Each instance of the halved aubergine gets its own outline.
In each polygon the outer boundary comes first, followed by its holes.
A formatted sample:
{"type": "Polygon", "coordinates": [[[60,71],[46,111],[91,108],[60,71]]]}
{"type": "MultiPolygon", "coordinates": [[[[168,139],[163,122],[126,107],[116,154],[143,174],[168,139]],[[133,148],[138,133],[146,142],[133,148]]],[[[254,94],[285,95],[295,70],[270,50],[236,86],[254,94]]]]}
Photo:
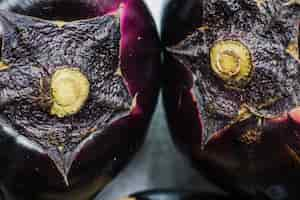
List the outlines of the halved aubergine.
{"type": "Polygon", "coordinates": [[[228,191],[239,191],[251,196],[258,192],[274,192],[290,199],[298,199],[300,195],[298,187],[300,183],[300,76],[299,41],[300,1],[270,0],[239,0],[219,0],[213,1],[191,0],[184,2],[174,0],[170,2],[166,9],[163,26],[163,41],[165,45],[164,100],[169,123],[175,143],[190,158],[197,169],[204,171],[206,175],[228,191]]]}
{"type": "Polygon", "coordinates": [[[160,47],[155,25],[145,5],[140,0],[116,1],[72,1],[63,0],[59,1],[0,1],[0,17],[2,36],[2,46],[0,68],[0,181],[3,199],[65,199],[90,199],[108,183],[126,164],[142,143],[155,105],[160,84],[158,73],[160,62],[160,47]]]}

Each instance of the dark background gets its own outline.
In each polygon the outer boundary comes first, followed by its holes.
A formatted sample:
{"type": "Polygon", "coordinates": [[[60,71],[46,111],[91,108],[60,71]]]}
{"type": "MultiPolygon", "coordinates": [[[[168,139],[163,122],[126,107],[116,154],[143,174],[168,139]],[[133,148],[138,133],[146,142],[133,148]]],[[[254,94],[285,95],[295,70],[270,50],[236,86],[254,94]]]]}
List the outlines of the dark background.
{"type": "Polygon", "coordinates": [[[138,191],[152,189],[163,188],[196,189],[202,191],[222,191],[204,178],[196,171],[191,166],[188,161],[176,148],[172,142],[165,118],[161,97],[160,96],[159,104],[153,117],[151,125],[144,145],[134,158],[122,172],[97,196],[96,200],[117,200],[130,194],[138,191]]]}
{"type": "MultiPolygon", "coordinates": [[[[172,142],[165,116],[164,110],[162,104],[162,98],[160,97],[158,106],[152,120],[145,143],[141,149],[134,158],[122,172],[98,195],[97,200],[117,200],[130,194],[138,191],[151,189],[164,188],[195,189],[203,191],[220,191],[217,187],[210,183],[191,167],[188,161],[176,148],[172,142]]],[[[156,22],[159,33],[161,29],[161,12],[170,0],[145,0],[156,22]]]]}

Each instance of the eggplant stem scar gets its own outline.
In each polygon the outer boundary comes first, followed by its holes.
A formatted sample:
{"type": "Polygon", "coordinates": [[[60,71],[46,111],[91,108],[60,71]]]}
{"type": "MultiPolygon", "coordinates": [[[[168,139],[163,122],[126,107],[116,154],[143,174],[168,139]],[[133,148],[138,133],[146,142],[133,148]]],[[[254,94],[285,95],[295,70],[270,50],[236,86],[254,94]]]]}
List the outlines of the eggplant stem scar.
{"type": "Polygon", "coordinates": [[[236,56],[234,52],[228,50],[223,52],[222,53],[217,55],[217,69],[221,72],[231,77],[232,76],[234,76],[238,74],[240,70],[240,58],[237,56],[236,56]]]}
{"type": "Polygon", "coordinates": [[[247,46],[241,42],[236,40],[222,40],[216,42],[213,46],[210,51],[210,61],[212,70],[218,78],[222,79],[225,83],[225,85],[229,85],[233,88],[243,88],[250,80],[252,72],[254,67],[252,62],[251,53],[247,46]]]}
{"type": "Polygon", "coordinates": [[[87,99],[89,95],[90,85],[88,80],[85,75],[80,72],[77,68],[63,68],[57,70],[53,75],[51,79],[51,94],[53,102],[50,114],[55,115],[60,118],[61,118],[75,114],[80,111],[87,99]]]}

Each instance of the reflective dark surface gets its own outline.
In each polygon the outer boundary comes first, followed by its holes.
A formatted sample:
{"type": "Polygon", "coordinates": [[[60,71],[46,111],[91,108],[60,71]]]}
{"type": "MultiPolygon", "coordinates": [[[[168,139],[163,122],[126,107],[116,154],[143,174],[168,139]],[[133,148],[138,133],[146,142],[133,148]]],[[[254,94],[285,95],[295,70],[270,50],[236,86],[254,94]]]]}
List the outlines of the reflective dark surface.
{"type": "Polygon", "coordinates": [[[228,195],[220,194],[205,192],[201,192],[178,190],[162,190],[158,189],[158,190],[139,192],[131,195],[129,196],[135,200],[162,200],[160,199],[167,200],[216,200],[230,200],[234,198],[235,197],[231,197],[228,195]]]}
{"type": "MultiPolygon", "coordinates": [[[[233,200],[237,199],[250,200],[269,200],[276,199],[276,197],[272,198],[267,194],[263,194],[261,193],[252,198],[246,198],[244,197],[242,198],[236,194],[222,194],[214,192],[203,192],[195,190],[173,189],[158,189],[154,190],[150,190],[142,191],[132,194],[127,198],[121,200],[233,200]]],[[[278,199],[281,196],[277,196],[278,199]]]]}

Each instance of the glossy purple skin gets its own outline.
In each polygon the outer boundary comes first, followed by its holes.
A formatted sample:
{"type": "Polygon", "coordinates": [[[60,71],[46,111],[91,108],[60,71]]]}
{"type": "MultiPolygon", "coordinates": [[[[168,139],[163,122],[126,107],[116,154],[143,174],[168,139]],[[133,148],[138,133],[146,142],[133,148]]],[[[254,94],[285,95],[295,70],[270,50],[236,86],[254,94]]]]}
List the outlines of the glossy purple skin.
{"type": "MultiPolygon", "coordinates": [[[[199,109],[200,106],[196,97],[194,89],[194,84],[192,72],[180,63],[166,50],[165,56],[164,89],[163,93],[165,106],[170,129],[174,141],[183,153],[191,159],[194,166],[208,177],[227,191],[240,192],[250,196],[258,192],[270,192],[279,189],[282,194],[287,196],[292,199],[297,199],[300,194],[298,190],[300,174],[299,152],[300,144],[300,109],[296,107],[281,114],[277,117],[265,121],[263,127],[264,138],[256,148],[256,173],[252,175],[247,173],[247,157],[242,157],[248,154],[244,152],[238,152],[242,149],[232,144],[239,136],[246,125],[242,123],[220,131],[212,136],[207,143],[203,139],[202,130],[204,125],[201,120],[199,109]],[[242,163],[246,166],[238,168],[234,168],[242,163]]],[[[202,17],[201,9],[202,4],[200,0],[192,0],[184,3],[176,0],[170,2],[166,9],[163,24],[163,41],[165,46],[169,47],[177,44],[206,22],[202,17]]]]}
{"type": "Polygon", "coordinates": [[[157,74],[160,64],[160,51],[158,38],[154,23],[151,16],[142,1],[138,0],[116,1],[98,0],[93,2],[92,6],[74,6],[69,13],[71,17],[63,10],[71,3],[59,4],[59,10],[55,10],[56,3],[50,10],[39,13],[39,9],[43,10],[43,4],[36,7],[29,1],[18,3],[22,6],[14,6],[10,8],[4,7],[4,9],[12,10],[19,13],[53,20],[66,19],[80,19],[114,13],[120,6],[120,1],[122,4],[120,18],[121,29],[120,54],[120,64],[123,76],[131,96],[136,97],[136,101],[131,110],[130,114],[112,122],[104,131],[82,141],[80,145],[75,149],[75,154],[71,168],[67,176],[69,184],[68,186],[47,153],[28,148],[19,142],[20,136],[8,124],[0,123],[0,143],[1,147],[0,158],[0,182],[4,199],[41,199],[45,198],[54,199],[84,199],[91,198],[95,193],[103,188],[126,164],[142,143],[153,111],[156,103],[160,81],[157,74]]]}

